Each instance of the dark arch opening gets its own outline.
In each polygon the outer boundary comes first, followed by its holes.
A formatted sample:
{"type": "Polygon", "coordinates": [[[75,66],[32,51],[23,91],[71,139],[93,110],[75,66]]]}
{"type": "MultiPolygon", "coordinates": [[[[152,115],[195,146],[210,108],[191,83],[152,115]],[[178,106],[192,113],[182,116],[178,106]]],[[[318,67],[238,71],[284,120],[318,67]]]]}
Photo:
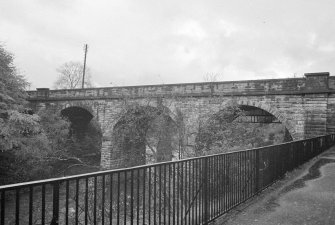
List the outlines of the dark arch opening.
{"type": "Polygon", "coordinates": [[[79,173],[95,171],[100,164],[100,160],[102,140],[102,133],[101,128],[98,122],[89,111],[83,108],[74,106],[66,108],[61,111],[61,115],[66,118],[70,121],[70,127],[68,143],[68,151],[70,151],[70,154],[74,155],[84,162],[82,166],[71,167],[71,170],[67,171],[67,174],[75,174],[79,173]]]}
{"type": "Polygon", "coordinates": [[[172,160],[173,156],[173,150],[176,149],[177,137],[176,138],[177,131],[176,124],[169,115],[166,109],[162,107],[140,106],[133,106],[126,111],[115,125],[113,129],[113,147],[112,158],[118,161],[119,165],[113,167],[128,167],[146,164],[147,163],[159,162],[172,160]]]}
{"type": "Polygon", "coordinates": [[[240,105],[239,108],[242,112],[242,116],[237,119],[241,122],[248,123],[252,123],[259,124],[262,129],[268,131],[269,133],[268,141],[264,144],[280,144],[278,143],[293,141],[293,137],[283,123],[280,122],[278,118],[277,118],[272,114],[260,108],[253,106],[244,105],[240,105]]]}
{"type": "Polygon", "coordinates": [[[89,111],[83,108],[79,107],[69,107],[67,108],[62,110],[61,112],[62,116],[67,118],[71,123],[71,130],[70,135],[75,135],[73,134],[80,135],[84,135],[87,130],[87,127],[91,120],[92,120],[93,116],[89,111]]]}

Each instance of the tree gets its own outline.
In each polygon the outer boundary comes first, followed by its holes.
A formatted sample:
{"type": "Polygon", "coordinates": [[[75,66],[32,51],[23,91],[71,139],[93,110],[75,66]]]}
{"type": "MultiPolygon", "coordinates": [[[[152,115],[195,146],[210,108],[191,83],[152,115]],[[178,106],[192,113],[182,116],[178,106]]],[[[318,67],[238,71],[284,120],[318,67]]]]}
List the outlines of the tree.
{"type": "MultiPolygon", "coordinates": [[[[54,84],[54,88],[59,89],[70,89],[81,88],[82,86],[83,65],[79,62],[70,61],[70,62],[65,63],[62,65],[57,69],[58,75],[58,77],[54,84]]],[[[87,87],[93,87],[91,80],[91,76],[89,68],[86,67],[85,79],[84,86],[87,87]]]]}
{"type": "Polygon", "coordinates": [[[36,175],[42,171],[46,171],[46,168],[37,172],[38,168],[35,165],[35,161],[40,159],[47,154],[48,145],[48,141],[39,122],[40,120],[39,116],[32,113],[30,109],[26,108],[26,103],[25,99],[26,95],[25,88],[28,83],[23,77],[22,75],[18,74],[17,70],[13,63],[13,55],[9,53],[0,45],[0,151],[1,157],[0,170],[2,173],[0,183],[9,183],[15,181],[24,181],[33,177],[26,174],[28,173],[36,175]],[[31,160],[32,158],[37,160],[31,160]]]}
{"type": "Polygon", "coordinates": [[[203,77],[204,82],[218,82],[219,79],[221,75],[217,73],[206,73],[203,77]]]}

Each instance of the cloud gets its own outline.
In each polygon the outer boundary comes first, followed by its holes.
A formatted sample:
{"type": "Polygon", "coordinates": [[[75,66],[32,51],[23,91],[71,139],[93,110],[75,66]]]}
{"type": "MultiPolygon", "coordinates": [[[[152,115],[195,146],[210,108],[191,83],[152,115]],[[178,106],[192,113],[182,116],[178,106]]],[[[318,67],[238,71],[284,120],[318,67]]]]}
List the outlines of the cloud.
{"type": "Polygon", "coordinates": [[[69,1],[35,0],[29,1],[5,0],[0,10],[0,43],[4,43],[8,49],[16,55],[16,63],[35,87],[51,87],[57,75],[56,68],[66,61],[83,61],[83,44],[89,43],[87,62],[92,71],[93,81],[100,86],[109,86],[111,82],[118,85],[133,85],[163,83],[198,82],[203,80],[204,75],[208,73],[221,74],[222,80],[231,80],[286,77],[299,73],[321,71],[334,72],[335,44],[333,38],[335,31],[335,14],[331,11],[335,3],[329,0],[311,1],[296,0],[290,1],[255,0],[251,1],[240,0],[228,1],[215,0],[211,1],[159,1],[151,0],[139,1],[121,0],[109,1],[105,0],[95,1],[83,0],[69,1]]]}

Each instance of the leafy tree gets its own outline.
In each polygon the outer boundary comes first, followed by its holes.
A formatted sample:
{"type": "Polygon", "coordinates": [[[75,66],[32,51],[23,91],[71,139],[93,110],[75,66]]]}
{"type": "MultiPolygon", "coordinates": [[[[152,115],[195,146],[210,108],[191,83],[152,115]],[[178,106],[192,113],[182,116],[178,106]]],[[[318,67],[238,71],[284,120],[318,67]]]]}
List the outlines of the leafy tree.
{"type": "MultiPolygon", "coordinates": [[[[70,89],[81,88],[82,86],[82,81],[83,65],[79,62],[75,62],[72,61],[65,63],[62,65],[57,69],[58,75],[58,77],[54,84],[54,88],[59,89],[70,89]]],[[[86,67],[85,79],[84,86],[87,87],[93,87],[91,80],[91,74],[89,68],[86,67]]]]}
{"type": "Polygon", "coordinates": [[[41,160],[48,152],[48,140],[41,125],[39,116],[32,113],[32,111],[25,107],[26,102],[25,99],[26,95],[25,88],[28,84],[23,77],[24,76],[19,75],[13,63],[13,56],[0,45],[0,136],[1,172],[6,174],[1,176],[1,177],[12,177],[9,180],[1,181],[1,183],[5,182],[22,181],[30,179],[43,171],[47,171],[46,167],[45,169],[38,171],[38,167],[35,167],[35,162],[41,160]],[[10,176],[7,176],[6,173],[10,173],[10,176]]]}
{"type": "Polygon", "coordinates": [[[25,88],[28,84],[23,76],[19,75],[13,63],[13,56],[0,45],[0,184],[19,182],[50,177],[57,175],[58,171],[61,167],[62,163],[66,162],[65,164],[81,162],[81,160],[73,155],[71,151],[66,148],[68,139],[69,127],[69,122],[65,120],[59,115],[52,111],[52,109],[46,110],[42,110],[34,114],[32,110],[27,107],[25,88]]]}

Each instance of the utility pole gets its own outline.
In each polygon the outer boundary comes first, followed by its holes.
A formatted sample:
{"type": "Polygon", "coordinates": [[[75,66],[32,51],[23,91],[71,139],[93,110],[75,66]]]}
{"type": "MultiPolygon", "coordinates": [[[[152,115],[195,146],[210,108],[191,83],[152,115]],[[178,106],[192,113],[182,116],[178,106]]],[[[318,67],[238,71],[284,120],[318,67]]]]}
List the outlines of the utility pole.
{"type": "Polygon", "coordinates": [[[82,88],[84,88],[85,75],[86,67],[86,59],[88,46],[86,43],[84,46],[84,64],[83,69],[82,84],[82,88]]]}

